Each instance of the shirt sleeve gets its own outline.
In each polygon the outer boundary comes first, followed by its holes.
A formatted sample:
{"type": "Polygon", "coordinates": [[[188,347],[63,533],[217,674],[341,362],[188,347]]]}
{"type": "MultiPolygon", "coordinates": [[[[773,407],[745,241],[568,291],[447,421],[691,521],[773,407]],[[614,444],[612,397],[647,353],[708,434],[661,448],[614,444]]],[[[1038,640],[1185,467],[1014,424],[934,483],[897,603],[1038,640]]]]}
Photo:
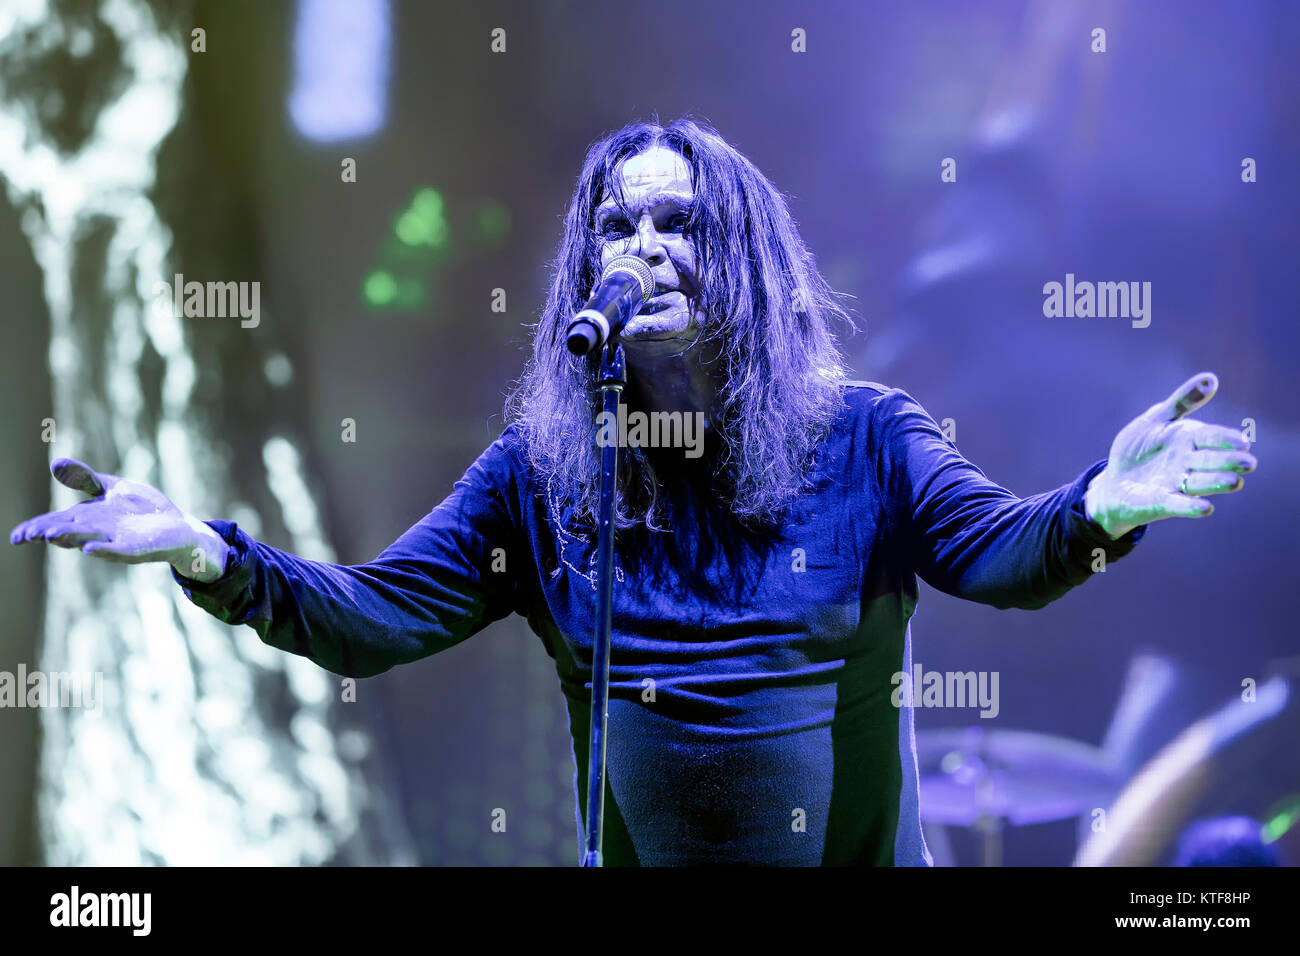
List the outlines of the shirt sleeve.
{"type": "Polygon", "coordinates": [[[192,603],[227,623],[250,625],[266,644],[310,659],[326,669],[343,676],[368,677],[454,646],[513,611],[523,611],[520,583],[532,558],[520,528],[518,484],[524,479],[507,443],[510,427],[475,461],[442,502],[369,563],[351,566],[308,560],[256,541],[231,521],[206,521],[231,547],[223,577],[205,584],[171,572],[192,603]]]}
{"type": "Polygon", "coordinates": [[[872,431],[878,479],[890,526],[917,573],[932,586],[952,595],[1003,608],[1039,609],[1090,578],[1101,556],[1107,564],[1129,553],[1146,532],[1145,524],[1114,540],[1085,514],[1084,496],[1091,480],[1106,467],[1106,460],[1097,461],[1073,481],[1054,490],[1022,498],[992,481],[948,442],[936,422],[907,393],[893,388],[880,399],[872,431]]]}

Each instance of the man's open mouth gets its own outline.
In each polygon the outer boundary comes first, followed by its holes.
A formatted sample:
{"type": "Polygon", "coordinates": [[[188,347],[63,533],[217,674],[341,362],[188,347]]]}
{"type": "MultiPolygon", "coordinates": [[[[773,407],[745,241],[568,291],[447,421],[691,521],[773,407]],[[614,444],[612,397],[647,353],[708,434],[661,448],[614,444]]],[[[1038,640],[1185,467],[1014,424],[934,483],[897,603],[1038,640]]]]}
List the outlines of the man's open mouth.
{"type": "Polygon", "coordinates": [[[675,290],[670,290],[653,297],[645,302],[638,313],[640,315],[651,315],[664,310],[673,304],[672,297],[678,294],[675,290]]]}

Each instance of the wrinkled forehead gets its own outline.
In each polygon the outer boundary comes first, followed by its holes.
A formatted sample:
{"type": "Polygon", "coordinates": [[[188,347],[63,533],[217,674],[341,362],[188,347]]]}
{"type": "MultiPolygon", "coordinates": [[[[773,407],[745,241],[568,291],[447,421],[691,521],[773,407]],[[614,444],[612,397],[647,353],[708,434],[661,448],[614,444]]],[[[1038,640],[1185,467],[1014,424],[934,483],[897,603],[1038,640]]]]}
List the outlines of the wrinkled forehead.
{"type": "Polygon", "coordinates": [[[596,212],[618,207],[635,209],[649,201],[660,201],[665,197],[676,197],[688,204],[693,200],[693,173],[688,163],[679,152],[662,146],[655,146],[641,152],[623,157],[614,165],[609,177],[598,184],[596,192],[596,212]]]}

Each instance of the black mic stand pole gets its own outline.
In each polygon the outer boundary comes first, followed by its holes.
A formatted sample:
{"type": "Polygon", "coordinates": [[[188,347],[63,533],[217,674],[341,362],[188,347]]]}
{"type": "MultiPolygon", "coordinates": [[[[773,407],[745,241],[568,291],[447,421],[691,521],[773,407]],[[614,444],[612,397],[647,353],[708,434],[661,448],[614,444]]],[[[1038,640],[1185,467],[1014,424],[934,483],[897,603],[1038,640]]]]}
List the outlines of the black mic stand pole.
{"type": "MultiPolygon", "coordinates": [[[[618,435],[615,441],[606,444],[601,450],[600,496],[598,513],[597,592],[597,613],[593,646],[592,693],[589,746],[589,769],[587,793],[587,840],[581,866],[597,867],[603,865],[602,853],[608,712],[609,672],[611,647],[614,538],[614,512],[618,454],[622,436],[618,435]]],[[[609,416],[603,421],[616,421],[620,398],[626,383],[626,364],[624,351],[616,335],[602,350],[598,387],[603,394],[603,411],[609,416]]]]}

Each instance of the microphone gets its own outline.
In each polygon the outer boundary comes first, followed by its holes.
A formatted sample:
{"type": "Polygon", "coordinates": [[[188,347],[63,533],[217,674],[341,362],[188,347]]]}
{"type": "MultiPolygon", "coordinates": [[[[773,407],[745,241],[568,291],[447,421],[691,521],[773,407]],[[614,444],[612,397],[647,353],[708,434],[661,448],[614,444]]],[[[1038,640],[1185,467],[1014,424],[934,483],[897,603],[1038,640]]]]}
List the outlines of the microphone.
{"type": "Polygon", "coordinates": [[[612,259],[604,270],[591,297],[583,309],[576,314],[568,326],[567,343],[569,351],[577,355],[583,355],[603,346],[619,333],[644,302],[652,296],[655,284],[653,274],[644,260],[637,256],[623,255],[612,259]]]}

